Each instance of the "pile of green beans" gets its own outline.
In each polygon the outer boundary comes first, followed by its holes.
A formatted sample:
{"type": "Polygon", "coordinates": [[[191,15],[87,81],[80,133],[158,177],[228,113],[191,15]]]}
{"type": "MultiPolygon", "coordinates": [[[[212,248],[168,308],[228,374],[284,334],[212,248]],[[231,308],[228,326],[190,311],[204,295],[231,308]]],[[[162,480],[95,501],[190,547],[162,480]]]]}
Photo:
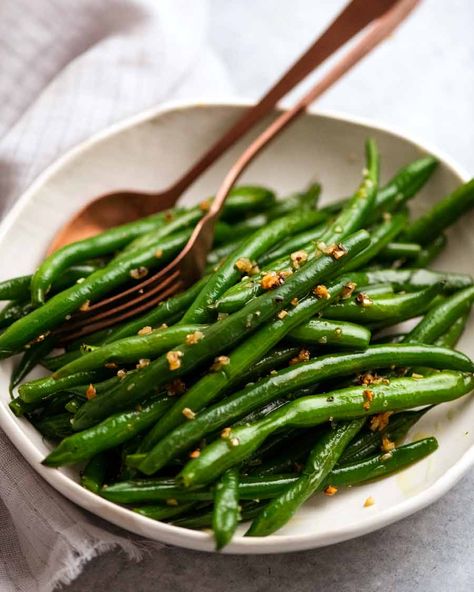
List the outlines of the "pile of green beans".
{"type": "Polygon", "coordinates": [[[438,445],[434,436],[412,441],[411,429],[437,405],[467,396],[474,386],[474,363],[455,348],[466,327],[474,299],[474,280],[466,274],[427,268],[447,244],[447,228],[474,207],[474,180],[460,186],[415,220],[410,217],[409,202],[436,171],[437,161],[428,155],[404,166],[383,186],[379,185],[379,154],[374,140],[367,140],[362,180],[352,196],[320,208],[318,201],[322,187],[318,184],[280,200],[265,186],[234,187],[217,227],[204,278],[145,314],[71,344],[64,351],[57,347],[54,330],[80,308],[132,283],[134,276],[160,269],[177,254],[210,204],[208,199],[191,208],[177,208],[145,218],[64,247],[43,261],[34,273],[0,282],[0,299],[6,303],[0,314],[0,358],[22,353],[11,375],[11,413],[26,417],[54,446],[42,464],[52,468],[79,464],[81,485],[89,491],[144,517],[192,529],[212,528],[217,551],[230,544],[240,522],[252,521],[245,536],[268,536],[285,525],[311,495],[334,494],[338,489],[391,475],[434,453],[438,445]],[[28,374],[39,365],[44,377],[28,380],[28,374]],[[398,323],[417,318],[410,330],[396,328],[398,323]]]}

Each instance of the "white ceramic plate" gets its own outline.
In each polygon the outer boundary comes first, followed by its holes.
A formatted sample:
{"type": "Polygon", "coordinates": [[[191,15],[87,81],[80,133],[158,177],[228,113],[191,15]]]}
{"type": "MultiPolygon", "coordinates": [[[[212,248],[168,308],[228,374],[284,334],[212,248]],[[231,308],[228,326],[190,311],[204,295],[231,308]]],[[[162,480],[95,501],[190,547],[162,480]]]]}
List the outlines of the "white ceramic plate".
{"type": "MultiPolygon", "coordinates": [[[[164,187],[187,168],[195,159],[244,109],[245,104],[200,104],[173,105],[153,110],[113,127],[74,149],[47,170],[21,198],[0,227],[1,279],[31,272],[39,262],[52,235],[70,216],[93,196],[119,188],[155,189],[164,187]]],[[[331,544],[375,530],[427,506],[449,490],[474,462],[474,399],[465,397],[460,401],[440,406],[425,416],[410,435],[411,439],[430,434],[439,438],[440,450],[415,466],[391,478],[339,492],[335,497],[316,496],[303,507],[286,527],[273,536],[257,539],[237,536],[225,551],[229,553],[264,553],[293,551],[331,544]],[[363,502],[371,494],[376,504],[364,509],[363,502]]],[[[283,194],[303,187],[313,179],[323,183],[323,201],[352,193],[358,182],[363,164],[363,142],[368,135],[376,137],[383,159],[382,168],[384,181],[399,167],[427,152],[437,155],[440,160],[439,169],[417,198],[415,211],[425,208],[468,177],[445,157],[393,131],[351,118],[313,113],[304,116],[263,154],[249,169],[242,181],[268,184],[283,194]]],[[[153,521],[106,501],[82,488],[73,469],[48,469],[39,463],[51,448],[26,420],[15,418],[8,409],[8,384],[12,360],[0,363],[0,425],[34,469],[67,498],[110,522],[141,535],[167,543],[200,550],[213,550],[213,542],[208,534],[179,528],[153,521]]],[[[472,233],[473,215],[463,219],[449,234],[449,250],[438,263],[439,269],[473,272],[474,241],[472,233]]],[[[229,165],[242,147],[241,143],[203,176],[185,199],[199,199],[214,192],[229,165]]],[[[459,347],[474,358],[473,321],[459,347]]]]}

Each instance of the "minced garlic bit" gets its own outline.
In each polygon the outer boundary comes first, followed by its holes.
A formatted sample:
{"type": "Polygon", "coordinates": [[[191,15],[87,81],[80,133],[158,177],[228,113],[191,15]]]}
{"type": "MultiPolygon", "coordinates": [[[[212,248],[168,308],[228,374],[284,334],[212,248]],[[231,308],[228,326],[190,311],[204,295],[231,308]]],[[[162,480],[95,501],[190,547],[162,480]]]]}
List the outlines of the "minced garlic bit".
{"type": "Polygon", "coordinates": [[[118,367],[116,363],[114,362],[108,362],[103,366],[108,369],[116,369],[118,367]]]}
{"type": "Polygon", "coordinates": [[[291,359],[290,358],[289,365],[293,365],[308,361],[310,358],[310,354],[309,350],[305,349],[301,349],[296,357],[295,357],[291,359]]]}
{"type": "Polygon", "coordinates": [[[358,304],[364,307],[369,306],[373,304],[373,302],[365,293],[361,292],[359,293],[358,293],[355,299],[357,304],[358,304]]]}
{"type": "Polygon", "coordinates": [[[193,459],[194,459],[199,457],[201,453],[200,450],[201,449],[197,449],[193,451],[189,454],[189,457],[193,459]]]}
{"type": "Polygon", "coordinates": [[[285,318],[288,314],[288,312],[287,311],[283,309],[277,313],[277,317],[281,320],[285,318]]]}
{"type": "Polygon", "coordinates": [[[363,392],[363,396],[365,401],[363,405],[364,410],[369,410],[372,402],[374,398],[374,393],[373,391],[369,389],[365,389],[363,392]]]}
{"type": "Polygon", "coordinates": [[[328,496],[332,496],[336,494],[338,490],[335,486],[329,485],[324,489],[324,494],[328,496]]]}
{"type": "Polygon", "coordinates": [[[90,300],[87,300],[81,305],[80,310],[80,311],[85,312],[89,310],[90,306],[90,300]]]}
{"type": "Polygon", "coordinates": [[[164,217],[165,221],[168,222],[172,221],[174,219],[174,215],[172,211],[170,210],[169,210],[165,212],[164,217]]]}
{"type": "Polygon", "coordinates": [[[141,336],[147,335],[151,333],[152,333],[153,329],[151,326],[145,326],[139,330],[137,334],[141,336]]]}
{"type": "Polygon", "coordinates": [[[386,384],[386,385],[390,384],[390,380],[385,377],[381,377],[376,374],[368,373],[360,375],[357,379],[358,383],[366,386],[374,384],[375,385],[382,384],[386,384]]]}
{"type": "Polygon", "coordinates": [[[265,290],[273,289],[281,285],[282,283],[279,276],[276,272],[272,271],[271,272],[265,273],[261,280],[261,287],[265,290]]]}
{"type": "Polygon", "coordinates": [[[211,367],[211,371],[216,372],[220,370],[223,367],[230,364],[230,358],[227,356],[222,355],[215,358],[214,362],[211,367]]]}
{"type": "Polygon", "coordinates": [[[341,337],[343,332],[341,328],[339,327],[337,327],[334,332],[337,337],[341,337]]]}
{"type": "Polygon", "coordinates": [[[200,331],[196,331],[192,333],[187,335],[186,336],[185,340],[186,344],[191,345],[197,344],[202,338],[203,340],[204,334],[200,331]]]}
{"type": "Polygon", "coordinates": [[[383,452],[391,452],[395,447],[395,443],[392,441],[390,439],[387,435],[383,435],[382,440],[381,448],[383,452]]]}
{"type": "Polygon", "coordinates": [[[392,220],[392,214],[389,212],[383,212],[382,217],[384,221],[388,221],[387,222],[392,220]]]}
{"type": "Polygon", "coordinates": [[[375,503],[375,499],[371,496],[369,496],[365,501],[363,506],[366,508],[374,505],[375,503]]]}
{"type": "Polygon", "coordinates": [[[144,267],[145,266],[141,266],[139,267],[131,270],[129,275],[134,279],[138,280],[144,278],[148,273],[148,268],[144,267]]]}
{"type": "Polygon", "coordinates": [[[89,384],[89,385],[86,391],[86,397],[88,400],[92,399],[96,397],[96,390],[93,384],[89,384]]]}
{"type": "Polygon", "coordinates": [[[339,243],[338,244],[331,247],[331,252],[329,253],[334,259],[338,260],[347,255],[347,250],[343,244],[339,243]]]}
{"type": "Polygon", "coordinates": [[[424,378],[422,374],[417,373],[413,372],[411,375],[412,378],[418,380],[418,379],[422,379],[424,378]]]}
{"type": "Polygon", "coordinates": [[[236,437],[232,437],[234,438],[230,438],[229,443],[231,447],[236,447],[240,445],[240,440],[236,437]]]}
{"type": "Polygon", "coordinates": [[[140,358],[136,366],[137,369],[142,369],[146,367],[150,364],[150,359],[142,358],[140,358]]]}
{"type": "Polygon", "coordinates": [[[325,285],[318,285],[313,289],[313,293],[317,298],[322,299],[330,299],[330,293],[328,289],[325,285]]]}
{"type": "Polygon", "coordinates": [[[183,394],[186,390],[186,386],[184,382],[182,380],[178,379],[174,379],[173,381],[166,386],[167,394],[169,396],[174,396],[183,394]]]}
{"type": "Polygon", "coordinates": [[[157,249],[159,250],[155,251],[155,257],[157,258],[161,258],[163,255],[163,250],[161,249],[157,249]]]}
{"type": "Polygon", "coordinates": [[[257,274],[260,270],[256,262],[252,261],[248,258],[242,257],[235,262],[235,266],[237,270],[250,276],[257,274]]]}
{"type": "Polygon", "coordinates": [[[302,250],[298,250],[298,251],[291,253],[290,258],[292,262],[292,264],[295,269],[299,269],[301,265],[305,263],[308,259],[308,254],[306,251],[302,250]]]}
{"type": "Polygon", "coordinates": [[[179,351],[170,351],[166,353],[166,358],[168,362],[169,366],[169,369],[173,371],[179,369],[181,366],[181,359],[183,356],[183,352],[179,351]]]}
{"type": "Polygon", "coordinates": [[[124,369],[119,369],[116,374],[119,379],[123,379],[127,375],[127,371],[124,369]]]}
{"type": "Polygon", "coordinates": [[[183,416],[187,419],[191,420],[195,419],[196,415],[196,413],[189,408],[187,407],[182,410],[182,412],[183,416]]]}
{"type": "Polygon", "coordinates": [[[159,328],[162,329],[167,329],[168,327],[169,326],[165,323],[162,323],[159,328]]]}
{"type": "Polygon", "coordinates": [[[174,498],[170,498],[166,499],[166,504],[170,506],[177,506],[179,505],[177,500],[174,498]]]}
{"type": "Polygon", "coordinates": [[[393,411],[388,411],[373,416],[371,419],[370,426],[371,431],[382,431],[388,425],[390,416],[393,414],[393,411]]]}
{"type": "Polygon", "coordinates": [[[199,207],[201,210],[201,211],[205,212],[209,210],[211,205],[211,200],[209,199],[205,199],[199,203],[199,207]]]}
{"type": "Polygon", "coordinates": [[[299,301],[297,297],[295,297],[291,299],[290,304],[295,307],[298,305],[299,301]]]}
{"type": "Polygon", "coordinates": [[[353,293],[357,286],[358,285],[354,282],[350,281],[343,287],[343,289],[341,293],[341,298],[343,299],[347,299],[351,297],[353,293]]]}
{"type": "Polygon", "coordinates": [[[217,320],[219,321],[223,320],[229,316],[229,313],[221,312],[219,312],[217,316],[217,320]]]}
{"type": "Polygon", "coordinates": [[[220,436],[223,439],[227,439],[230,437],[231,433],[231,427],[226,427],[221,431],[220,436]]]}
{"type": "Polygon", "coordinates": [[[41,334],[34,339],[28,344],[31,345],[43,342],[50,333],[50,331],[46,331],[45,333],[41,334]]]}

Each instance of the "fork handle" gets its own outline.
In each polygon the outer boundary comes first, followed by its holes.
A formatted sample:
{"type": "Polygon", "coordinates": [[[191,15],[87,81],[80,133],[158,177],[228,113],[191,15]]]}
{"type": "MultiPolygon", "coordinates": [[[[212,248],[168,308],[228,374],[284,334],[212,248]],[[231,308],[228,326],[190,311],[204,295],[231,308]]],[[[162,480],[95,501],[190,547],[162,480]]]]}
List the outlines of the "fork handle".
{"type": "Polygon", "coordinates": [[[260,100],[256,105],[248,109],[232,126],[174,185],[172,189],[179,194],[183,193],[191,184],[231,146],[257,123],[272,111],[276,103],[317,67],[355,35],[363,29],[373,20],[382,14],[393,4],[395,0],[352,0],[323,33],[260,100]]]}
{"type": "Polygon", "coordinates": [[[282,113],[258,136],[242,154],[230,169],[218,191],[209,211],[197,224],[187,244],[181,253],[183,257],[193,249],[193,265],[202,272],[204,268],[207,254],[212,244],[214,226],[231,188],[256,155],[305,110],[313,101],[327,90],[368,53],[395,30],[398,25],[402,22],[421,0],[396,0],[393,7],[382,16],[378,17],[376,21],[367,33],[349,50],[345,56],[330,69],[327,73],[293,108],[282,113]]]}

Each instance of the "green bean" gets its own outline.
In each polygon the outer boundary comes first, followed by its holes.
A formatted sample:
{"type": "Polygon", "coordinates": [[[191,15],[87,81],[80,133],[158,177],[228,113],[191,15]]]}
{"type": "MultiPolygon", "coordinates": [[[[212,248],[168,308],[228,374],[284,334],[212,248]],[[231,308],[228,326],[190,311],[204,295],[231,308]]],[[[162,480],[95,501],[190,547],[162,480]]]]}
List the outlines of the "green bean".
{"type": "Polygon", "coordinates": [[[71,399],[67,402],[65,406],[65,410],[74,415],[82,404],[83,404],[83,400],[78,397],[76,397],[71,399]]]}
{"type": "Polygon", "coordinates": [[[371,241],[368,247],[363,251],[349,263],[345,270],[346,272],[359,269],[367,264],[383,250],[387,245],[392,240],[399,234],[406,225],[407,221],[407,216],[405,212],[401,212],[387,218],[371,232],[371,241]]]}
{"type": "Polygon", "coordinates": [[[321,191],[321,185],[318,183],[313,183],[304,191],[287,196],[282,199],[276,200],[275,204],[268,210],[269,218],[274,219],[280,217],[292,212],[297,209],[311,210],[316,209],[317,204],[321,191]]]}
{"type": "Polygon", "coordinates": [[[174,428],[185,421],[184,410],[190,408],[194,414],[219,396],[224,390],[228,390],[266,353],[287,334],[305,320],[323,309],[340,294],[344,286],[345,281],[336,281],[328,287],[328,299],[321,299],[314,295],[309,296],[289,311],[282,319],[278,318],[266,324],[228,354],[229,364],[225,366],[222,372],[207,374],[176,402],[172,408],[150,432],[143,441],[140,447],[141,453],[149,450],[163,437],[174,428]]]}
{"type": "Polygon", "coordinates": [[[47,353],[49,353],[54,346],[53,340],[47,337],[45,340],[33,345],[28,349],[26,349],[19,362],[12,373],[10,381],[10,393],[12,393],[13,389],[20,384],[20,383],[33,369],[47,353]]]}
{"type": "Polygon", "coordinates": [[[371,337],[370,330],[363,326],[347,322],[322,319],[313,319],[302,324],[289,332],[288,336],[292,339],[302,343],[318,345],[337,345],[343,348],[364,348],[369,344],[371,337]]]}
{"type": "Polygon", "coordinates": [[[36,429],[46,438],[55,440],[64,438],[68,436],[72,433],[72,429],[70,421],[72,416],[68,413],[61,413],[59,414],[46,416],[37,421],[33,420],[33,423],[36,429]]]}
{"type": "Polygon", "coordinates": [[[460,186],[450,194],[439,201],[422,216],[410,224],[404,234],[404,239],[426,245],[440,235],[444,230],[455,222],[465,213],[474,207],[474,178],[460,186]]]}
{"type": "Polygon", "coordinates": [[[277,398],[297,391],[302,388],[334,378],[349,376],[358,372],[390,367],[395,362],[402,367],[420,365],[472,372],[473,364],[465,355],[449,350],[432,346],[397,344],[386,344],[368,347],[365,351],[326,355],[302,364],[283,369],[276,374],[262,379],[256,384],[237,392],[199,414],[192,420],[178,427],[157,443],[140,465],[140,470],[146,474],[152,474],[167,463],[171,459],[190,448],[194,443],[199,442],[205,434],[230,425],[251,411],[277,398]]]}
{"type": "Polygon", "coordinates": [[[237,469],[232,468],[223,473],[216,486],[214,492],[214,503],[212,517],[212,524],[214,536],[216,544],[216,550],[220,550],[230,542],[236,530],[240,517],[239,494],[238,496],[239,484],[239,473],[237,469]]]}
{"type": "Polygon", "coordinates": [[[436,284],[418,292],[380,296],[371,296],[365,299],[357,300],[353,299],[330,305],[327,309],[325,314],[334,319],[354,322],[362,324],[383,322],[385,325],[394,324],[421,314],[427,310],[435,297],[443,289],[441,284],[436,284]]]}
{"type": "Polygon", "coordinates": [[[379,254],[379,258],[392,261],[394,260],[413,259],[417,262],[422,250],[420,245],[416,243],[400,242],[389,242],[386,246],[379,254]]]}
{"type": "Polygon", "coordinates": [[[24,402],[29,403],[37,402],[47,398],[52,395],[76,386],[93,383],[104,378],[108,373],[102,369],[76,373],[57,380],[51,376],[34,380],[20,385],[19,390],[20,397],[24,402]]]}
{"type": "Polygon", "coordinates": [[[20,302],[12,301],[5,306],[0,312],[0,328],[5,328],[11,326],[13,323],[27,315],[32,309],[32,305],[28,302],[20,302]]]}
{"type": "Polygon", "coordinates": [[[399,209],[411,198],[419,191],[431,176],[438,164],[437,160],[434,157],[428,156],[413,162],[399,170],[395,175],[377,194],[373,216],[374,220],[379,212],[392,212],[399,209]]]}
{"type": "Polygon", "coordinates": [[[187,504],[153,506],[148,506],[133,508],[133,511],[141,515],[154,520],[168,520],[184,513],[192,509],[195,504],[191,503],[187,504]]]}
{"type": "Polygon", "coordinates": [[[288,278],[284,284],[260,296],[236,313],[210,326],[204,333],[204,338],[194,345],[182,344],[176,355],[179,359],[178,368],[173,363],[171,368],[167,356],[160,357],[131,378],[125,377],[117,387],[104,395],[88,401],[74,417],[74,429],[79,430],[94,424],[112,413],[130,406],[140,401],[152,390],[186,373],[209,360],[225,348],[227,349],[274,316],[294,298],[299,298],[306,294],[315,284],[324,280],[331,274],[336,274],[341,266],[368,243],[368,234],[363,230],[344,240],[344,248],[347,253],[342,259],[336,260],[329,256],[323,256],[309,263],[288,278]]]}
{"type": "Polygon", "coordinates": [[[0,337],[0,358],[9,356],[18,351],[29,342],[65,321],[68,315],[75,311],[91,299],[96,299],[130,278],[130,272],[140,267],[153,267],[160,263],[166,263],[183,247],[189,237],[189,230],[164,239],[156,245],[154,249],[147,248],[140,252],[130,253],[128,257],[123,257],[120,262],[112,263],[88,276],[84,281],[52,297],[45,305],[38,308],[25,317],[17,321],[6,330],[0,337]],[[160,246],[160,258],[156,258],[156,250],[160,246]]]}
{"type": "MultiPolygon", "coordinates": [[[[0,282],[0,300],[14,300],[25,301],[30,300],[30,290],[32,275],[27,275],[0,282]]],[[[86,277],[104,265],[93,263],[85,263],[85,264],[73,266],[63,271],[61,275],[55,282],[53,287],[56,291],[61,290],[71,285],[81,278],[86,277]]]]}
{"type": "MultiPolygon", "coordinates": [[[[366,481],[386,476],[424,458],[437,448],[436,438],[426,438],[416,442],[396,447],[390,454],[376,455],[366,459],[348,464],[335,466],[320,489],[321,491],[327,485],[331,484],[337,487],[351,486],[366,481]]],[[[125,504],[144,503],[154,503],[170,499],[175,499],[180,502],[192,502],[209,501],[213,499],[213,488],[199,487],[192,489],[184,489],[176,484],[174,479],[164,479],[148,479],[120,482],[104,486],[99,493],[103,497],[113,502],[125,504]]],[[[274,475],[270,476],[243,476],[239,483],[239,499],[246,500],[270,499],[279,495],[290,485],[297,481],[298,477],[293,475],[274,475]]]]}
{"type": "Polygon", "coordinates": [[[445,272],[440,272],[424,269],[383,269],[379,270],[372,270],[364,272],[359,272],[357,281],[358,285],[367,285],[377,283],[391,283],[395,290],[408,291],[415,291],[427,288],[440,283],[443,285],[443,291],[447,293],[453,292],[472,285],[473,281],[472,277],[466,274],[461,274],[445,272]]]}
{"type": "Polygon", "coordinates": [[[62,354],[56,356],[52,356],[44,358],[41,361],[42,366],[51,371],[54,372],[59,369],[84,355],[83,348],[79,349],[65,352],[62,354]]]}
{"type": "Polygon", "coordinates": [[[240,221],[243,215],[264,211],[274,208],[277,203],[274,192],[266,187],[253,185],[247,185],[245,186],[239,186],[232,188],[225,202],[221,217],[221,219],[229,222],[240,221]]]}
{"type": "Polygon", "coordinates": [[[122,363],[135,362],[141,359],[153,359],[186,340],[187,336],[201,333],[208,325],[193,325],[188,324],[165,328],[157,329],[147,335],[138,335],[122,339],[92,350],[67,364],[54,373],[54,378],[61,378],[78,372],[100,368],[109,363],[122,363]]]}
{"type": "Polygon", "coordinates": [[[80,476],[82,486],[94,493],[99,493],[105,482],[107,469],[107,456],[103,453],[99,453],[90,459],[80,476]]]}
{"type": "Polygon", "coordinates": [[[172,318],[177,314],[183,313],[191,304],[209,279],[209,276],[205,276],[185,291],[164,301],[159,303],[156,308],[145,314],[126,323],[113,328],[112,332],[103,341],[103,345],[110,343],[117,340],[137,334],[139,330],[146,326],[157,327],[164,323],[170,324],[170,318],[172,318]]]}
{"type": "Polygon", "coordinates": [[[31,279],[31,298],[33,303],[37,305],[44,303],[45,296],[49,291],[54,282],[66,268],[74,264],[91,258],[110,254],[132,241],[138,236],[153,229],[155,231],[166,224],[166,211],[107,230],[95,236],[69,244],[57,250],[44,260],[31,279]]]}
{"type": "MultiPolygon", "coordinates": [[[[309,250],[313,247],[313,241],[319,237],[324,229],[324,222],[308,230],[298,233],[284,241],[280,246],[266,254],[258,258],[258,262],[260,266],[271,267],[274,261],[278,261],[283,258],[300,249],[309,250]]],[[[319,211],[323,221],[326,221],[329,217],[323,212],[319,211]]]]}
{"type": "Polygon", "coordinates": [[[117,446],[129,440],[137,434],[151,426],[169,407],[171,403],[170,398],[161,396],[140,409],[116,414],[93,427],[65,438],[42,462],[47,466],[59,466],[76,463],[90,458],[99,453],[117,446]]]}
{"type": "Polygon", "coordinates": [[[369,430],[359,435],[358,438],[351,442],[339,459],[340,464],[346,464],[365,459],[372,454],[380,450],[382,443],[382,439],[385,435],[391,442],[401,442],[413,425],[419,421],[432,407],[426,407],[422,410],[401,412],[391,416],[389,422],[385,428],[375,431],[369,430]]]}
{"type": "Polygon", "coordinates": [[[446,332],[460,316],[469,311],[474,301],[474,285],[452,295],[439,305],[429,310],[422,320],[408,333],[403,342],[409,343],[418,342],[433,343],[446,332]]]}
{"type": "Polygon", "coordinates": [[[213,318],[212,308],[216,299],[228,288],[238,281],[243,272],[249,273],[245,270],[239,270],[238,266],[240,261],[245,260],[253,261],[283,238],[296,231],[305,229],[318,223],[321,218],[320,212],[306,212],[303,217],[301,211],[293,213],[278,219],[257,231],[244,240],[240,246],[225,261],[211,277],[193,303],[182,318],[182,323],[201,323],[208,322],[213,318]]]}
{"type": "Polygon", "coordinates": [[[432,261],[436,259],[439,254],[443,251],[447,243],[447,239],[444,234],[440,234],[423,248],[413,263],[414,266],[422,268],[428,266],[432,261]]]}
{"type": "Polygon", "coordinates": [[[296,512],[301,505],[312,495],[323,482],[337,462],[349,442],[360,431],[365,421],[364,417],[346,422],[342,422],[334,428],[330,428],[316,444],[311,452],[301,475],[295,483],[289,486],[282,494],[271,501],[254,520],[245,536],[266,536],[274,532],[286,524],[296,512]]]}
{"type": "Polygon", "coordinates": [[[451,348],[455,348],[465,329],[469,315],[469,311],[465,313],[452,323],[451,327],[448,328],[446,332],[441,335],[434,341],[435,345],[442,347],[451,348]]]}
{"type": "Polygon", "coordinates": [[[236,381],[234,387],[241,383],[246,384],[250,382],[253,382],[272,371],[281,368],[299,353],[300,348],[296,346],[281,346],[274,349],[264,356],[243,374],[240,381],[236,381]]]}
{"type": "MultiPolygon", "coordinates": [[[[269,459],[256,465],[253,472],[262,478],[279,473],[294,472],[298,470],[298,464],[305,460],[310,450],[314,447],[315,443],[321,436],[321,426],[307,430],[289,431],[290,438],[282,438],[283,442],[283,451],[278,447],[269,459]]],[[[256,452],[257,459],[261,455],[266,443],[256,452]]],[[[276,447],[271,445],[269,440],[270,451],[276,447]]],[[[267,454],[268,447],[263,454],[267,454]]],[[[249,459],[249,466],[253,460],[249,459]]]]}
{"type": "MultiPolygon", "coordinates": [[[[362,227],[372,208],[377,190],[379,166],[377,149],[374,141],[368,141],[366,145],[367,167],[364,171],[364,177],[356,193],[350,198],[336,217],[319,236],[318,244],[322,245],[336,243],[352,232],[362,227]]],[[[253,298],[259,295],[262,291],[261,281],[263,276],[259,274],[253,278],[242,282],[228,289],[216,303],[217,310],[221,312],[234,312],[238,310],[253,298]]],[[[284,257],[273,262],[265,268],[264,272],[291,272],[293,264],[292,258],[284,257]]],[[[306,264],[319,255],[320,250],[308,253],[308,260],[306,264]]]]}
{"type": "MultiPolygon", "coordinates": [[[[177,519],[172,521],[173,525],[190,529],[201,529],[212,525],[213,511],[202,512],[203,513],[177,519]]],[[[248,520],[252,519],[257,515],[261,508],[262,504],[251,502],[242,507],[241,516],[241,520],[248,520]]]]}
{"type": "Polygon", "coordinates": [[[178,476],[180,483],[187,487],[203,484],[216,479],[223,471],[243,461],[275,430],[285,427],[310,427],[331,420],[350,419],[376,413],[399,410],[425,405],[430,405],[453,400],[469,392],[474,386],[474,378],[472,374],[463,374],[458,372],[444,371],[435,375],[421,379],[406,378],[392,379],[389,384],[370,385],[373,396],[369,413],[364,407],[366,387],[362,386],[351,387],[332,392],[324,396],[312,396],[296,400],[271,414],[259,422],[233,429],[230,440],[218,439],[205,448],[199,457],[188,462],[178,476]]]}

